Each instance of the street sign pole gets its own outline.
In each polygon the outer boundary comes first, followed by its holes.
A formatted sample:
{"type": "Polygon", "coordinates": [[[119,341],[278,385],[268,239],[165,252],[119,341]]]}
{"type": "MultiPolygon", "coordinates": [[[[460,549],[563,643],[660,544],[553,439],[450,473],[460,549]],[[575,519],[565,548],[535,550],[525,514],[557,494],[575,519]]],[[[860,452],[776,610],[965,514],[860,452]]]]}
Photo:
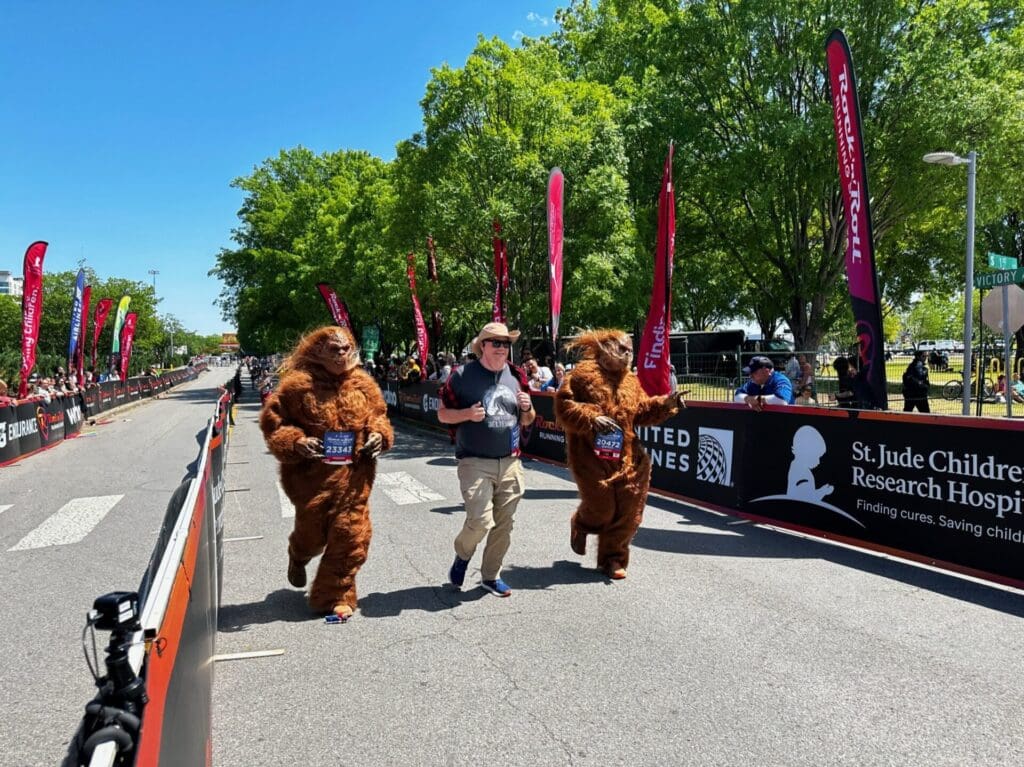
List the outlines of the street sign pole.
{"type": "Polygon", "coordinates": [[[1003,315],[1004,362],[1004,397],[1006,401],[1007,418],[1012,418],[1012,401],[1010,367],[1010,329],[1009,306],[1009,291],[1008,286],[1004,285],[1001,289],[1002,293],[1003,315]]]}

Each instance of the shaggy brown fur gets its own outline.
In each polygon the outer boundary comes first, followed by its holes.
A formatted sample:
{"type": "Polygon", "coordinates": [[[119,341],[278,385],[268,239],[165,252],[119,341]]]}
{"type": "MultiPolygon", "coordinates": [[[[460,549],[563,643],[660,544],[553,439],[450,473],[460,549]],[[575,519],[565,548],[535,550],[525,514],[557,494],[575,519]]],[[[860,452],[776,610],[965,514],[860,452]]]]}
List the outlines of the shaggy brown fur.
{"type": "Polygon", "coordinates": [[[391,447],[394,437],[381,391],[375,381],[359,367],[359,353],[350,330],[332,326],[320,328],[301,340],[288,360],[277,390],[268,397],[261,412],[260,424],[271,453],[280,461],[281,485],[296,508],[295,527],[289,539],[288,580],[297,587],[305,586],[305,565],[322,551],[323,555],[309,594],[309,604],[315,612],[334,612],[344,618],[352,614],[357,604],[355,575],[366,560],[372,531],[368,503],[375,475],[377,453],[391,447]],[[355,453],[352,465],[329,465],[311,454],[322,451],[321,441],[326,431],[356,431],[355,453]]]}
{"type": "Polygon", "coordinates": [[[584,555],[587,534],[598,534],[597,564],[609,577],[622,578],[629,563],[629,546],[641,521],[650,482],[651,462],[635,432],[635,427],[658,423],[675,414],[683,404],[680,395],[650,397],[645,394],[636,375],[630,371],[632,345],[629,336],[618,330],[595,330],[579,337],[571,346],[582,352],[582,359],[570,372],[557,393],[555,403],[556,418],[565,432],[569,466],[578,485],[581,502],[571,521],[570,544],[577,554],[584,555]],[[622,462],[601,459],[594,454],[595,432],[607,429],[609,417],[624,431],[622,462]]]}

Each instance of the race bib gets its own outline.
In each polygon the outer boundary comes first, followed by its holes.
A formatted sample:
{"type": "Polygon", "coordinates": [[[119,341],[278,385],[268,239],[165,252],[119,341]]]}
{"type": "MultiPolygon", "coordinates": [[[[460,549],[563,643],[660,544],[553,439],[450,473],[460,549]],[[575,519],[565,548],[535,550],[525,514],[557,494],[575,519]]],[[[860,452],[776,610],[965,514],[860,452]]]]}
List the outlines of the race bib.
{"type": "Polygon", "coordinates": [[[606,434],[596,434],[594,452],[600,459],[617,461],[621,459],[624,436],[624,432],[620,431],[613,431],[606,434]]]}
{"type": "Polygon", "coordinates": [[[351,431],[334,432],[330,431],[324,434],[323,442],[324,448],[324,463],[339,465],[351,464],[353,460],[355,433],[351,431]]]}

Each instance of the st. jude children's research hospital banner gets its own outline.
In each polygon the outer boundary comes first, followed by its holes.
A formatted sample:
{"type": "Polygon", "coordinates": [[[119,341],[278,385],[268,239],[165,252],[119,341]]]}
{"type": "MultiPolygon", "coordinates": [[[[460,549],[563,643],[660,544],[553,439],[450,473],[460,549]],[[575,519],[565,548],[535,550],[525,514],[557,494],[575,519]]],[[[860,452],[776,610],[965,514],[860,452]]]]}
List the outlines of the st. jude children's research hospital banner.
{"type": "MultiPolygon", "coordinates": [[[[1024,423],[1015,421],[792,407],[755,412],[739,404],[695,403],[661,425],[636,430],[653,462],[652,489],[724,512],[1016,586],[1024,586],[1024,453],[1020,448],[1024,423]]],[[[555,422],[552,395],[533,392],[538,419],[524,434],[524,454],[559,463],[565,463],[565,435],[555,422]]],[[[437,383],[429,382],[400,387],[388,381],[384,395],[392,413],[437,426],[437,383]]]]}

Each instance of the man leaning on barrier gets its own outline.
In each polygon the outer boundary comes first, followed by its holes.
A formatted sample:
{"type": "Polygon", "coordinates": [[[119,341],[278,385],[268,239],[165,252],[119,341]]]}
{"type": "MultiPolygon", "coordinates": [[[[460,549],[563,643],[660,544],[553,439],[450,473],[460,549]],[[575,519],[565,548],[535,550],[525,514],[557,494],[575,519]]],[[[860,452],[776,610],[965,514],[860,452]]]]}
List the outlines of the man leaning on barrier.
{"type": "Polygon", "coordinates": [[[736,391],[734,401],[745,403],[752,409],[760,413],[766,405],[792,405],[794,400],[792,383],[788,377],[774,370],[774,365],[770,358],[763,356],[754,356],[743,370],[744,374],[749,376],[749,380],[736,391]]]}

